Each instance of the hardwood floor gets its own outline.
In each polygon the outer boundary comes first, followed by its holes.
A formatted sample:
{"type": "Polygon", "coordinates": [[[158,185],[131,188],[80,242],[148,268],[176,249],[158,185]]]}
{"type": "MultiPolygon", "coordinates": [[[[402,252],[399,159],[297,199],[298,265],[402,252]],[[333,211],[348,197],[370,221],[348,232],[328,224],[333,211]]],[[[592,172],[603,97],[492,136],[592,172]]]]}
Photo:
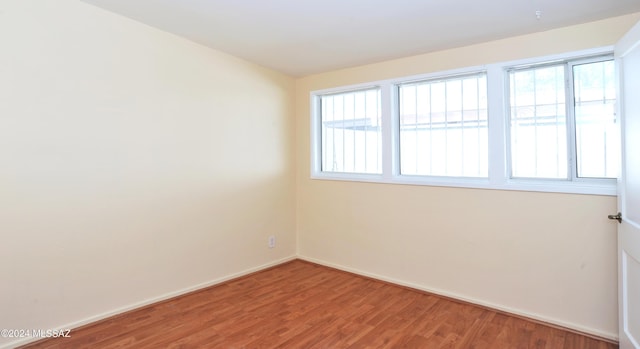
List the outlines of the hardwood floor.
{"type": "Polygon", "coordinates": [[[617,348],[617,345],[484,308],[366,278],[297,260],[216,286],[142,308],[71,331],[71,338],[59,338],[37,342],[21,348],[292,348],[510,348],[555,348],[576,349],[617,348]]]}

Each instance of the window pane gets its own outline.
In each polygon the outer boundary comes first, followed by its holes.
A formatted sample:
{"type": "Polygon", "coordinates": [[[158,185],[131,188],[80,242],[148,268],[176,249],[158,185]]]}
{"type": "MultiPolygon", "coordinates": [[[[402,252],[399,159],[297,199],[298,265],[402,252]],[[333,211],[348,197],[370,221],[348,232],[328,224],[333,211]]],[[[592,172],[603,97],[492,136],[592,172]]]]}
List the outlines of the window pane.
{"type": "Polygon", "coordinates": [[[616,99],[614,61],[599,62],[577,65],[573,67],[575,103],[577,165],[577,177],[606,178],[616,178],[618,174],[620,151],[619,147],[620,143],[616,124],[615,105],[616,99]]]}
{"type": "Polygon", "coordinates": [[[381,149],[380,106],[380,93],[379,88],[359,91],[321,96],[321,101],[322,171],[327,172],[358,173],[373,173],[378,174],[382,173],[381,149]]]}
{"type": "Polygon", "coordinates": [[[511,176],[522,178],[549,178],[564,179],[568,178],[567,138],[567,130],[565,96],[565,75],[564,65],[556,65],[511,71],[509,75],[510,85],[510,106],[511,176]]]}
{"type": "Polygon", "coordinates": [[[426,81],[399,85],[400,136],[400,161],[401,173],[407,175],[449,176],[462,177],[488,177],[487,85],[485,74],[434,81],[426,81]]]}

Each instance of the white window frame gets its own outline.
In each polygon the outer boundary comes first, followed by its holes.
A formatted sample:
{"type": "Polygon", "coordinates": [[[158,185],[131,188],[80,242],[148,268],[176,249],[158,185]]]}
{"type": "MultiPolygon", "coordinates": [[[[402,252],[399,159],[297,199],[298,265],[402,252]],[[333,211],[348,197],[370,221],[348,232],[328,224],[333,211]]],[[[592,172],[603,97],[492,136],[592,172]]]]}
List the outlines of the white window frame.
{"type": "MultiPolygon", "coordinates": [[[[609,52],[602,55],[598,55],[587,57],[580,59],[575,59],[567,63],[567,72],[570,80],[569,83],[570,94],[575,97],[574,85],[575,79],[573,68],[578,65],[592,63],[606,60],[610,60],[614,62],[614,68],[616,63],[613,52],[609,52]]],[[[569,171],[573,181],[581,182],[584,181],[586,182],[611,181],[616,179],[588,177],[579,177],[579,166],[577,158],[573,158],[571,164],[569,171]]],[[[570,122],[574,132],[570,136],[570,142],[571,140],[570,148],[571,156],[577,156],[577,128],[575,116],[575,107],[573,107],[568,114],[570,117],[570,122]]],[[[621,142],[619,130],[618,128],[618,137],[621,142]]],[[[616,103],[620,97],[616,95],[616,103]]],[[[617,76],[616,78],[616,84],[617,82],[617,76]]],[[[620,124],[618,121],[618,127],[620,124]]]]}
{"type": "MultiPolygon", "coordinates": [[[[397,101],[398,110],[395,110],[394,118],[394,122],[399,127],[401,127],[400,116],[400,90],[404,85],[408,85],[424,83],[431,84],[435,82],[446,82],[455,80],[460,81],[467,78],[476,78],[483,75],[485,82],[487,78],[485,70],[481,69],[466,74],[458,75],[439,76],[435,79],[430,79],[410,80],[395,84],[395,89],[396,95],[394,95],[397,101]]],[[[398,171],[402,176],[411,177],[416,177],[420,178],[426,176],[431,178],[435,177],[452,178],[457,178],[458,176],[445,175],[439,176],[435,175],[411,174],[402,173],[402,163],[401,163],[398,171]]],[[[488,171],[486,176],[460,176],[460,178],[477,178],[484,179],[488,178],[488,171]]],[[[400,142],[398,145],[401,151],[402,139],[402,135],[399,131],[398,135],[400,142]]],[[[402,162],[402,151],[397,159],[402,162]]],[[[486,107],[488,114],[488,104],[486,107]]],[[[488,119],[487,121],[487,127],[488,125],[488,119]]],[[[487,131],[488,133],[488,126],[487,131]]]]}
{"type": "MultiPolygon", "coordinates": [[[[463,68],[384,80],[320,90],[310,91],[310,113],[311,117],[310,138],[311,179],[384,183],[393,184],[418,185],[470,188],[584,194],[616,196],[616,179],[586,179],[580,178],[572,180],[510,178],[509,163],[509,127],[508,100],[509,90],[507,70],[512,67],[540,64],[546,62],[573,60],[605,55],[613,53],[613,46],[597,48],[567,53],[463,68]],[[486,71],[487,77],[489,160],[488,178],[444,177],[405,175],[400,175],[399,146],[398,84],[412,81],[433,79],[459,75],[471,74],[486,71]],[[382,174],[369,174],[322,172],[321,167],[321,130],[320,99],[322,95],[353,91],[368,88],[379,88],[381,96],[382,158],[382,174]]],[[[573,115],[566,114],[573,124],[573,115]]]]}

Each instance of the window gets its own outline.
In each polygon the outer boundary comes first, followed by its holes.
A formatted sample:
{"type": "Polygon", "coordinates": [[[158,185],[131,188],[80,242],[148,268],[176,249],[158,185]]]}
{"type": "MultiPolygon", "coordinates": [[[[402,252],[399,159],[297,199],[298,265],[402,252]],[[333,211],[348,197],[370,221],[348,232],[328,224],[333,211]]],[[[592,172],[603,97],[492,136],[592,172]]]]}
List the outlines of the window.
{"type": "Polygon", "coordinates": [[[400,149],[400,172],[404,175],[450,176],[465,177],[488,177],[488,128],[486,74],[480,73],[475,75],[449,78],[441,80],[431,80],[402,84],[398,86],[399,99],[400,149]]]}
{"type": "Polygon", "coordinates": [[[565,73],[563,64],[533,68],[514,70],[509,73],[510,90],[511,149],[511,176],[515,178],[567,178],[568,169],[567,164],[568,155],[567,148],[567,119],[566,114],[565,73]]]}
{"type": "Polygon", "coordinates": [[[320,96],[322,159],[321,169],[325,172],[358,173],[381,173],[382,169],[381,152],[380,99],[380,90],[376,88],[320,96]]]}
{"type": "Polygon", "coordinates": [[[610,59],[602,60],[572,61],[509,70],[511,162],[511,177],[516,178],[540,178],[572,180],[582,178],[616,178],[618,169],[619,139],[617,135],[615,109],[615,85],[614,62],[610,59]]]}
{"type": "Polygon", "coordinates": [[[619,133],[616,115],[615,63],[606,49],[594,49],[575,53],[473,67],[311,92],[312,110],[312,178],[408,184],[612,195],[616,194],[616,178],[619,165],[619,133]]]}
{"type": "Polygon", "coordinates": [[[616,178],[618,174],[620,155],[620,141],[615,109],[616,98],[615,77],[615,63],[611,60],[598,62],[577,64],[572,66],[573,70],[575,108],[576,146],[577,178],[616,178]]]}

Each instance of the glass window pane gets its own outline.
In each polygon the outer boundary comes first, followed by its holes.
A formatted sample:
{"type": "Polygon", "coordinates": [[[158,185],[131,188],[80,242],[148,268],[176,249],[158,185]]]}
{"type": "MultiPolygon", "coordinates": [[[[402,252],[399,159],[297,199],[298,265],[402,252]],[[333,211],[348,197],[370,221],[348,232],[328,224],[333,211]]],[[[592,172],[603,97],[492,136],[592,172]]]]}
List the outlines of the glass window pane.
{"type": "Polygon", "coordinates": [[[380,90],[376,88],[365,90],[321,96],[321,112],[322,172],[367,173],[378,174],[382,173],[381,149],[380,96],[380,90]]]}
{"type": "Polygon", "coordinates": [[[567,128],[565,98],[565,74],[564,65],[556,65],[511,71],[509,75],[510,87],[510,106],[511,176],[515,178],[545,178],[564,179],[568,178],[567,138],[567,128]]]}
{"type": "Polygon", "coordinates": [[[399,85],[400,143],[400,174],[413,175],[467,177],[488,177],[487,83],[485,74],[477,74],[472,76],[457,77],[444,80],[426,81],[399,85]]]}
{"type": "Polygon", "coordinates": [[[616,178],[618,174],[620,150],[619,146],[620,142],[616,122],[615,105],[616,101],[615,80],[615,72],[614,61],[597,62],[577,65],[573,67],[575,102],[576,146],[577,173],[578,177],[603,178],[616,178]]]}

